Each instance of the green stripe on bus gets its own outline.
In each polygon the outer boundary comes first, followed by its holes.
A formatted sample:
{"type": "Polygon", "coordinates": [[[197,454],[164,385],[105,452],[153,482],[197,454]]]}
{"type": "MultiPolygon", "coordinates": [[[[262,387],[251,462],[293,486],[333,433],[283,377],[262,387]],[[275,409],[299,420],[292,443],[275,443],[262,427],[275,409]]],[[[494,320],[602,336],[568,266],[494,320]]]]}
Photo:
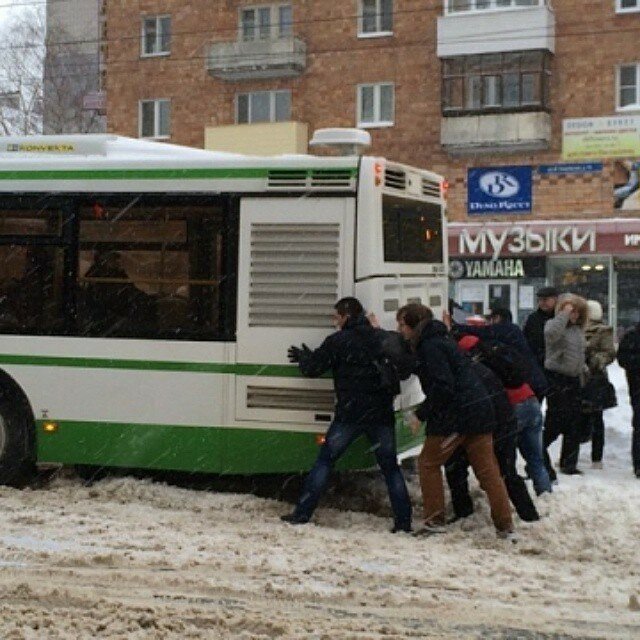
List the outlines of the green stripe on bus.
{"type": "MultiPolygon", "coordinates": [[[[274,430],[268,426],[256,429],[212,426],[206,427],[124,423],[39,420],[37,424],[37,458],[40,463],[80,464],[102,466],[229,474],[273,473],[295,473],[310,469],[320,449],[316,433],[274,430]],[[50,433],[43,431],[43,423],[57,423],[57,431],[50,433]]],[[[363,469],[375,466],[375,460],[369,441],[360,437],[338,462],[337,469],[363,469]]],[[[423,439],[413,437],[399,415],[397,419],[398,450],[406,450],[423,439]]]]}
{"type": "Polygon", "coordinates": [[[142,360],[103,358],[93,358],[46,356],[0,354],[0,364],[82,368],[105,369],[119,369],[153,371],[172,371],[196,373],[217,373],[241,375],[287,377],[301,377],[297,365],[249,364],[233,364],[142,360]]]}
{"type": "MultiPolygon", "coordinates": [[[[58,429],[55,433],[44,433],[39,420],[38,431],[38,463],[82,464],[102,466],[231,474],[272,473],[288,473],[306,471],[313,465],[319,449],[316,433],[260,429],[109,423],[57,421],[58,429]]],[[[367,441],[362,439],[352,446],[346,457],[340,461],[339,468],[367,468],[376,464],[367,441]]]]}
{"type": "MultiPolygon", "coordinates": [[[[177,168],[175,169],[114,169],[92,170],[64,170],[0,171],[0,180],[121,180],[146,179],[150,180],[167,179],[258,179],[267,178],[270,172],[277,171],[289,171],[288,169],[254,168],[177,168]]],[[[322,173],[335,171],[340,172],[348,172],[351,177],[356,177],[357,168],[317,168],[289,169],[294,172],[304,171],[308,177],[317,172],[322,173]]]]}

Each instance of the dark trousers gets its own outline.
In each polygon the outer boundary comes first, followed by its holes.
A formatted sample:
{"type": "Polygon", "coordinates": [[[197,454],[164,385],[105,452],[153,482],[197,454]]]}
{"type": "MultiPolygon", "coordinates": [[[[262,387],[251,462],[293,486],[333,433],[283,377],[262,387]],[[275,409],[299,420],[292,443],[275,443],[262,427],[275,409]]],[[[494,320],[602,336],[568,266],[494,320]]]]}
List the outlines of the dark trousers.
{"type": "Polygon", "coordinates": [[[321,448],[317,459],[306,479],[295,510],[295,515],[303,519],[310,519],[326,487],[332,468],[351,443],[362,435],[366,435],[371,443],[376,459],[385,479],[394,516],[395,527],[406,529],[411,527],[411,504],[404,478],[397,461],[397,453],[394,426],[387,424],[353,424],[333,421],[327,433],[325,441],[321,448]]]}
{"type": "Polygon", "coordinates": [[[549,446],[561,435],[563,436],[560,458],[560,465],[563,470],[570,471],[575,469],[578,461],[580,442],[579,429],[582,419],[579,394],[580,390],[580,381],[578,377],[571,377],[549,371],[545,371],[550,385],[550,389],[546,397],[547,401],[547,409],[543,434],[543,442],[545,461],[550,478],[555,479],[556,475],[547,450],[549,446]]]}
{"type": "Polygon", "coordinates": [[[632,459],[635,473],[640,475],[640,398],[638,402],[632,405],[633,414],[632,423],[633,430],[632,441],[632,459]]]}
{"type": "MultiPolygon", "coordinates": [[[[525,521],[534,521],[540,519],[523,478],[517,473],[516,466],[518,431],[517,421],[513,421],[504,433],[499,433],[494,441],[494,451],[509,498],[520,518],[525,521]]],[[[468,472],[469,462],[464,450],[460,448],[450,457],[445,466],[445,472],[450,491],[453,509],[456,517],[466,517],[473,513],[473,503],[469,493],[468,480],[468,472]]]]}
{"type": "Polygon", "coordinates": [[[584,414],[584,419],[588,425],[586,431],[591,434],[591,440],[592,444],[591,449],[591,458],[592,462],[601,462],[603,458],[603,454],[605,438],[605,430],[602,411],[597,411],[584,414]]]}

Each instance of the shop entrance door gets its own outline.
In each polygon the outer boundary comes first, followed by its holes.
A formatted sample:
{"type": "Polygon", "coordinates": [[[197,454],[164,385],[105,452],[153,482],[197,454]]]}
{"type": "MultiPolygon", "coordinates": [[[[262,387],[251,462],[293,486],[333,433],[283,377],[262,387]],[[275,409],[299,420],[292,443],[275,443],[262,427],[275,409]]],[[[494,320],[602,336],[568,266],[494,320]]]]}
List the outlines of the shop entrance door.
{"type": "Polygon", "coordinates": [[[517,281],[511,280],[490,281],[486,280],[479,280],[475,281],[459,281],[456,285],[456,301],[468,315],[487,315],[492,308],[508,308],[512,313],[514,318],[517,318],[517,281]]]}

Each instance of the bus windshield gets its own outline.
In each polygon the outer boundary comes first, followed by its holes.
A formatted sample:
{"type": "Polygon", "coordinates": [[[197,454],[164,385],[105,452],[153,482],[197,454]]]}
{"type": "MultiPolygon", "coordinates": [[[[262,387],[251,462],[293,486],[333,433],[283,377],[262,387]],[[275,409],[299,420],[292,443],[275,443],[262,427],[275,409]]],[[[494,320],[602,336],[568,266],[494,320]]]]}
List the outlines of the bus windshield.
{"type": "Polygon", "coordinates": [[[385,262],[415,263],[443,263],[443,255],[441,206],[434,203],[414,200],[388,195],[383,195],[383,214],[384,258],[385,262]]]}

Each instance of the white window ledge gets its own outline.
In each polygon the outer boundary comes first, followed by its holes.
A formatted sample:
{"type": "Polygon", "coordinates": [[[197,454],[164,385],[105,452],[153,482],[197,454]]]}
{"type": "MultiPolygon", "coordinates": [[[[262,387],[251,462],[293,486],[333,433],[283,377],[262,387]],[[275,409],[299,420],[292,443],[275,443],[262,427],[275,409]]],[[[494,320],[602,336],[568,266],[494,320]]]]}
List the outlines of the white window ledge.
{"type": "Polygon", "coordinates": [[[169,56],[171,53],[170,51],[164,51],[166,52],[148,53],[141,53],[140,56],[142,58],[148,58],[165,57],[169,56]]]}
{"type": "Polygon", "coordinates": [[[379,32],[359,32],[357,36],[360,39],[369,39],[374,38],[389,37],[394,35],[394,31],[381,31],[379,32]]]}
{"type": "Polygon", "coordinates": [[[388,128],[394,126],[394,122],[382,121],[384,122],[358,122],[358,128],[363,128],[367,129],[374,128],[388,128]]]}

